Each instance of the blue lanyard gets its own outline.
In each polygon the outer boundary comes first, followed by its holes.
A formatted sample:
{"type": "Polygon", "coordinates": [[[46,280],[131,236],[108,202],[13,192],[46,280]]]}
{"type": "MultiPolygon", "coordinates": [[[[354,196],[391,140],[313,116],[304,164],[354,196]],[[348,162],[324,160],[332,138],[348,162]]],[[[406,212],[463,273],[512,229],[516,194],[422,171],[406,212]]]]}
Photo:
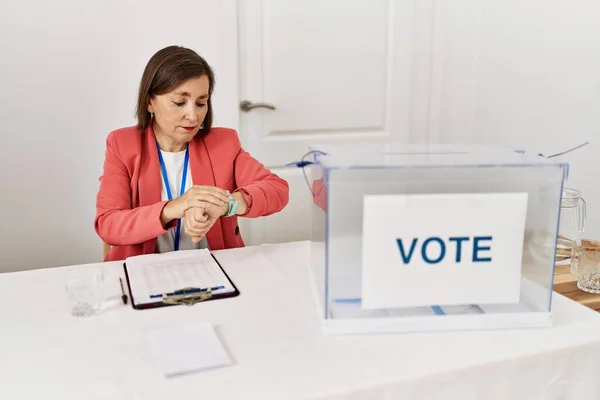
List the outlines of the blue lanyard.
{"type": "MultiPolygon", "coordinates": [[[[159,146],[157,141],[157,148],[163,179],[165,186],[168,198],[168,200],[173,200],[171,190],[167,174],[165,163],[159,146]]],[[[179,196],[183,195],[185,190],[189,157],[189,148],[187,145],[185,155],[183,173],[179,196]]],[[[175,252],[179,249],[180,233],[181,219],[178,219],[177,225],[175,229],[174,248],[175,252]]]]}

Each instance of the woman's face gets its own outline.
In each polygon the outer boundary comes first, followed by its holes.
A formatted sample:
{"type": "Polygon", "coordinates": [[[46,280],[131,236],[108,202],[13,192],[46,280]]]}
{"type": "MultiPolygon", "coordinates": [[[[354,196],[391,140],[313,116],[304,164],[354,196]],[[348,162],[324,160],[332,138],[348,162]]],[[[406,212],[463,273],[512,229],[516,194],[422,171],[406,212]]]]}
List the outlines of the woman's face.
{"type": "Polygon", "coordinates": [[[199,130],[203,122],[207,112],[207,105],[209,93],[209,78],[205,75],[200,77],[191,79],[185,82],[170,92],[162,95],[153,96],[148,107],[148,111],[154,114],[154,126],[155,132],[166,136],[174,142],[180,144],[189,142],[199,130]]]}

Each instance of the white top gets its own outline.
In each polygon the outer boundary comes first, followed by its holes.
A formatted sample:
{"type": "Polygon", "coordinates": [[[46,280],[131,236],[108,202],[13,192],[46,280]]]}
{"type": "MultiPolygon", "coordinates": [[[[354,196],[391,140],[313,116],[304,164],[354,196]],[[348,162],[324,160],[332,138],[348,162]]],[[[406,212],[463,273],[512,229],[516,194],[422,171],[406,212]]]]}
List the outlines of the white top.
{"type": "MultiPolygon", "coordinates": [[[[183,173],[185,157],[185,151],[175,152],[167,152],[160,150],[164,161],[171,192],[173,199],[179,197],[183,173]]],[[[185,233],[184,224],[184,220],[182,217],[181,221],[179,250],[186,250],[204,248],[208,247],[206,237],[197,243],[193,242],[190,236],[185,233]]],[[[174,245],[175,229],[173,229],[157,238],[156,253],[162,253],[174,250],[174,245]]],[[[169,200],[166,189],[165,182],[161,167],[161,201],[169,200]]],[[[193,186],[190,166],[188,165],[185,189],[184,193],[193,186]]]]}
{"type": "Polygon", "coordinates": [[[238,297],[190,305],[139,311],[121,303],[118,276],[124,276],[122,262],[102,263],[106,295],[110,300],[104,313],[93,317],[71,317],[64,287],[66,268],[52,268],[0,275],[0,315],[3,321],[0,348],[0,399],[43,399],[80,400],[133,399],[156,400],[185,398],[225,400],[232,399],[290,400],[303,399],[337,400],[420,399],[502,400],[559,399],[596,400],[600,398],[600,314],[557,294],[553,296],[555,325],[550,328],[505,330],[339,336],[325,336],[321,333],[320,316],[313,298],[308,274],[309,242],[298,242],[221,250],[212,252],[240,291],[238,297]],[[156,363],[148,335],[157,329],[183,327],[202,322],[214,323],[218,337],[234,362],[233,366],[166,379],[160,366],[156,363]]]}

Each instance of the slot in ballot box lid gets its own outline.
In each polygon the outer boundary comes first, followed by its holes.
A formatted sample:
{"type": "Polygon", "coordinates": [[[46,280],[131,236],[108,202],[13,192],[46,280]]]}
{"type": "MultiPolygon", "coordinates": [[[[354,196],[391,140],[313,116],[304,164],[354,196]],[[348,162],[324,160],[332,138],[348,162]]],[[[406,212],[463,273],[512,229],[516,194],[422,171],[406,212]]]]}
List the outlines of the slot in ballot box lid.
{"type": "Polygon", "coordinates": [[[340,168],[347,167],[356,168],[379,167],[399,167],[416,168],[421,167],[484,166],[555,166],[568,169],[569,164],[516,150],[506,146],[500,146],[480,144],[413,144],[387,143],[389,144],[341,145],[316,145],[310,146],[310,151],[314,153],[315,159],[325,168],[340,168]]]}

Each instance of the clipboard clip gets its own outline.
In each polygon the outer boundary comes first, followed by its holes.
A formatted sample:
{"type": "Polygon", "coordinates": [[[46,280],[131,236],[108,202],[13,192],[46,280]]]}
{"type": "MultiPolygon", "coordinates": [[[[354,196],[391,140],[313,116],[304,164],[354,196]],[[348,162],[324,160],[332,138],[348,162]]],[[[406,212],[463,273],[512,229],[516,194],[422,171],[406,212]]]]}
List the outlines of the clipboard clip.
{"type": "Polygon", "coordinates": [[[173,294],[163,294],[162,299],[164,304],[179,305],[186,305],[190,306],[203,301],[210,299],[212,296],[212,290],[213,289],[209,288],[200,292],[197,288],[190,287],[179,290],[173,294]]]}

